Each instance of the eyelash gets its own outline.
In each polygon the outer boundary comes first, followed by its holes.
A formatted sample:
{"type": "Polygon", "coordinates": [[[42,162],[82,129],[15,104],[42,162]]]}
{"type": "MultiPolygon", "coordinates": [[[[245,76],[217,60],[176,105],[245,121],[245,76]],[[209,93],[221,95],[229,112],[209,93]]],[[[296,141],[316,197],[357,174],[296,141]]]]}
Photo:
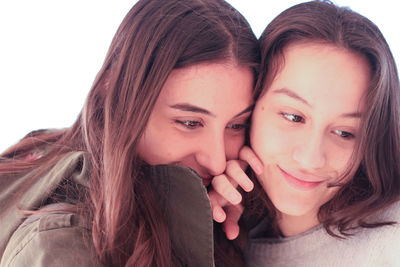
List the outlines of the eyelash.
{"type": "MultiPolygon", "coordinates": [[[[203,123],[199,121],[187,120],[175,120],[175,122],[182,125],[186,128],[190,130],[193,130],[199,127],[204,127],[203,123]]],[[[243,124],[237,123],[235,124],[229,124],[226,128],[239,132],[239,131],[244,130],[248,128],[248,124],[243,124]]]]}
{"type": "Polygon", "coordinates": [[[291,122],[298,123],[303,123],[305,122],[303,117],[299,116],[299,115],[283,112],[281,112],[280,115],[281,115],[287,120],[291,122]],[[288,117],[296,118],[296,120],[294,120],[288,117]]]}
{"type": "Polygon", "coordinates": [[[347,140],[350,140],[355,138],[355,135],[349,132],[337,130],[332,131],[340,137],[347,140]]]}
{"type": "Polygon", "coordinates": [[[188,120],[175,120],[175,122],[182,125],[188,129],[192,130],[198,128],[198,127],[202,127],[204,126],[202,122],[198,121],[188,120]]]}
{"type": "Polygon", "coordinates": [[[239,131],[247,129],[250,126],[247,124],[243,124],[238,123],[234,124],[230,124],[225,128],[232,129],[234,131],[239,131]]]}
{"type": "MultiPolygon", "coordinates": [[[[284,117],[284,119],[294,123],[305,123],[305,122],[304,118],[298,115],[289,113],[281,112],[280,115],[284,117]]],[[[350,140],[355,138],[355,136],[353,133],[339,130],[333,130],[333,133],[345,140],[350,140]]]]}

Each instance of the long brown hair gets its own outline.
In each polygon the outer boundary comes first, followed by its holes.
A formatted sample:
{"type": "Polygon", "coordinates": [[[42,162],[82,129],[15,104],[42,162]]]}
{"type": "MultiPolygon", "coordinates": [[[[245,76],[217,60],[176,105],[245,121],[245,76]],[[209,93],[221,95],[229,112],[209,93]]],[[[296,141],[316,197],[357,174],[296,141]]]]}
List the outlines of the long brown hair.
{"type": "Polygon", "coordinates": [[[99,258],[108,266],[171,266],[179,265],[177,255],[171,250],[169,234],[154,196],[154,191],[143,176],[142,164],[137,155],[137,144],[142,135],[159,94],[168,76],[173,69],[185,67],[205,62],[233,62],[241,66],[249,66],[257,74],[259,62],[259,53],[258,42],[249,25],[242,15],[223,0],[139,0],[124,18],[112,42],[104,63],[95,80],[82,111],[71,128],[57,131],[39,131],[30,135],[0,155],[5,159],[0,166],[0,173],[25,172],[39,167],[43,170],[51,168],[62,155],[70,151],[87,151],[90,159],[90,187],[85,207],[93,217],[92,237],[99,258]],[[42,148],[50,152],[42,158],[28,162],[19,160],[34,150],[42,148]]]}
{"type": "MultiPolygon", "coordinates": [[[[339,7],[327,1],[312,1],[294,6],[284,11],[270,23],[260,37],[260,42],[262,57],[260,76],[257,86],[257,95],[265,93],[284,61],[283,51],[287,46],[296,42],[310,43],[315,42],[331,44],[348,50],[365,57],[369,61],[371,72],[371,80],[365,97],[367,109],[363,115],[359,141],[353,155],[353,159],[361,159],[361,164],[356,166],[349,166],[357,173],[349,182],[341,185],[339,191],[333,198],[320,208],[318,216],[328,233],[335,236],[345,236],[352,227],[376,227],[393,222],[366,222],[366,217],[390,205],[400,197],[400,96],[399,79],[394,59],[388,45],[378,27],[365,17],[347,8],[339,7]],[[335,234],[333,230],[338,230],[340,235],[335,234]]],[[[258,189],[252,198],[250,208],[254,208],[251,213],[270,217],[272,233],[277,234],[276,214],[275,209],[265,193],[258,189]]]]}

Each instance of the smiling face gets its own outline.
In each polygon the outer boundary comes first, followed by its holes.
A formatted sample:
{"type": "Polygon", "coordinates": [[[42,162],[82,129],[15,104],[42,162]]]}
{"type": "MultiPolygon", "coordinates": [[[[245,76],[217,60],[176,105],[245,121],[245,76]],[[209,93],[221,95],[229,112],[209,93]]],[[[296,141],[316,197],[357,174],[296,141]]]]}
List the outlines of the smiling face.
{"type": "Polygon", "coordinates": [[[370,72],[367,61],[362,56],[328,44],[310,43],[288,45],[284,52],[284,61],[282,67],[265,94],[257,101],[254,112],[250,137],[252,147],[264,164],[264,173],[258,179],[279,213],[279,225],[283,234],[289,236],[303,232],[318,224],[317,214],[320,207],[332,198],[339,187],[328,187],[329,183],[339,182],[347,168],[356,144],[361,115],[364,109],[362,100],[368,86],[370,72]]]}
{"type": "Polygon", "coordinates": [[[221,174],[225,170],[226,160],[237,158],[240,149],[244,142],[246,123],[252,111],[252,93],[254,77],[250,68],[240,67],[228,63],[224,64],[201,64],[172,71],[168,78],[154,107],[143,135],[139,143],[138,151],[141,158],[151,165],[162,164],[177,164],[189,167],[196,171],[202,178],[205,185],[209,184],[213,176],[221,174]]]}

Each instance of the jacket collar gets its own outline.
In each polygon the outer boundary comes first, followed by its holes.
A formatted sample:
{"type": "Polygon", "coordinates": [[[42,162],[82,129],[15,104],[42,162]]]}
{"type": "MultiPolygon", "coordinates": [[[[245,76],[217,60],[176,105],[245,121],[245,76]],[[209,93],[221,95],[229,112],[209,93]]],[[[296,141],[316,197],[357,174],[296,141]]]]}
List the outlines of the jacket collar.
{"type": "Polygon", "coordinates": [[[147,174],[158,195],[163,213],[170,232],[172,244],[178,255],[185,257],[185,262],[189,262],[188,266],[214,266],[213,224],[211,208],[206,188],[204,186],[200,177],[188,168],[183,166],[159,165],[149,167],[147,174]]]}

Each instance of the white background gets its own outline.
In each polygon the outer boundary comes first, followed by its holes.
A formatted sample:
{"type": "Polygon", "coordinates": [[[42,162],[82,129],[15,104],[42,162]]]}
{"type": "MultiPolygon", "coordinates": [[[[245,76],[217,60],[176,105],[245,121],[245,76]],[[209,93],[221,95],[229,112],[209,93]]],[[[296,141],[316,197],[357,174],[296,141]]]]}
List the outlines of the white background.
{"type": "MultiPolygon", "coordinates": [[[[0,0],[0,152],[16,142],[31,130],[43,128],[63,128],[72,125],[80,111],[93,81],[104,60],[107,49],[116,30],[123,18],[136,1],[120,0],[113,1],[91,0],[72,0],[68,1],[54,0],[0,0]]],[[[369,1],[365,0],[335,0],[337,4],[347,6],[369,18],[378,25],[386,38],[399,66],[400,62],[400,33],[398,29],[400,22],[396,0],[369,1]]],[[[246,17],[258,37],[269,22],[283,10],[302,1],[288,0],[227,0],[246,17]]]]}

